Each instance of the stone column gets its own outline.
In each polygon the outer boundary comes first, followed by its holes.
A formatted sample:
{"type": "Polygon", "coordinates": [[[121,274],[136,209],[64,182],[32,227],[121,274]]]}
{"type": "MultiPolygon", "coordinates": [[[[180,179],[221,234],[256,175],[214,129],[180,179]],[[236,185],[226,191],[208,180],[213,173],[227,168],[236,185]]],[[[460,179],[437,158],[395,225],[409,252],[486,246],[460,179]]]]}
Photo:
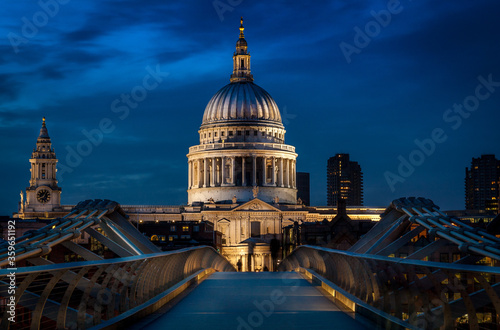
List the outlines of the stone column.
{"type": "Polygon", "coordinates": [[[192,161],[188,161],[188,189],[191,189],[192,185],[192,161]]]}
{"type": "Polygon", "coordinates": [[[225,156],[222,156],[221,159],[221,186],[222,186],[226,184],[225,171],[225,156]]]}
{"type": "Polygon", "coordinates": [[[197,162],[198,163],[196,176],[197,182],[195,183],[197,188],[200,188],[201,180],[201,159],[198,159],[197,162]]]}
{"type": "Polygon", "coordinates": [[[289,159],[287,163],[288,163],[288,187],[289,189],[292,185],[291,167],[291,160],[289,159]]]}
{"type": "Polygon", "coordinates": [[[284,171],[283,162],[283,158],[280,158],[279,169],[279,185],[282,187],[284,187],[283,178],[283,169],[284,171]]]}
{"type": "Polygon", "coordinates": [[[257,165],[256,161],[256,157],[254,154],[253,159],[253,186],[257,186],[256,179],[257,172],[256,169],[256,165],[257,165]]]}
{"type": "Polygon", "coordinates": [[[276,175],[275,168],[276,170],[275,165],[275,158],[273,155],[272,160],[272,186],[276,186],[276,175]]]}
{"type": "Polygon", "coordinates": [[[235,178],[236,174],[235,167],[235,157],[231,157],[231,168],[232,172],[231,181],[232,186],[236,185],[235,184],[235,178]]]}
{"type": "Polygon", "coordinates": [[[245,157],[242,156],[241,158],[242,178],[242,186],[245,186],[246,185],[245,178],[245,157]]]}
{"type": "Polygon", "coordinates": [[[287,159],[285,159],[285,167],[286,171],[285,180],[285,187],[289,188],[289,160],[287,159]]]}
{"type": "Polygon", "coordinates": [[[203,188],[207,187],[208,176],[208,172],[207,159],[205,159],[207,158],[203,159],[204,165],[204,173],[203,188]]]}
{"type": "Polygon", "coordinates": [[[215,187],[216,185],[216,180],[215,176],[216,172],[216,164],[215,157],[212,157],[212,168],[211,183],[211,187],[215,187]]]}
{"type": "Polygon", "coordinates": [[[263,168],[262,172],[263,180],[262,185],[265,186],[267,185],[267,171],[266,160],[266,156],[262,157],[262,164],[263,168]]]}
{"type": "Polygon", "coordinates": [[[296,189],[296,160],[293,160],[292,164],[293,168],[292,172],[293,188],[296,189]]]}

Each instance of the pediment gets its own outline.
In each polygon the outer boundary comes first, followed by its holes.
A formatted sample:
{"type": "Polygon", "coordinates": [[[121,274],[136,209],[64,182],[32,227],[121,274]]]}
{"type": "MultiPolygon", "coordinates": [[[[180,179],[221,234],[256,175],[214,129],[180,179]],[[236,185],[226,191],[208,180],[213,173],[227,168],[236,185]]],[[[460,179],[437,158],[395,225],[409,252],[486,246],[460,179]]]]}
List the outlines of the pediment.
{"type": "Polygon", "coordinates": [[[252,200],[237,207],[237,208],[233,209],[233,211],[264,211],[279,212],[281,211],[277,208],[257,198],[256,198],[252,200]]]}
{"type": "Polygon", "coordinates": [[[232,222],[228,219],[224,218],[221,219],[216,222],[223,224],[227,223],[225,224],[232,222]]]}

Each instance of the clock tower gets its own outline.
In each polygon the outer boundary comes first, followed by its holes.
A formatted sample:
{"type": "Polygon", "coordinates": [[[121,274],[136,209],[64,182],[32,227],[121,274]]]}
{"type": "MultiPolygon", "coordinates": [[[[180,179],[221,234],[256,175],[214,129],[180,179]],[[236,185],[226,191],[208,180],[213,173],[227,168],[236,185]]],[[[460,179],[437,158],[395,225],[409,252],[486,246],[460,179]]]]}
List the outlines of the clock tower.
{"type": "MultiPolygon", "coordinates": [[[[56,164],[58,161],[55,152],[51,145],[51,140],[49,136],[44,116],[36,146],[33,152],[30,160],[31,166],[31,170],[30,186],[26,188],[26,201],[25,205],[20,205],[25,213],[32,213],[42,212],[47,218],[47,212],[60,211],[60,202],[61,188],[57,185],[56,172],[56,164]]],[[[44,217],[43,214],[37,217],[44,217]]]]}

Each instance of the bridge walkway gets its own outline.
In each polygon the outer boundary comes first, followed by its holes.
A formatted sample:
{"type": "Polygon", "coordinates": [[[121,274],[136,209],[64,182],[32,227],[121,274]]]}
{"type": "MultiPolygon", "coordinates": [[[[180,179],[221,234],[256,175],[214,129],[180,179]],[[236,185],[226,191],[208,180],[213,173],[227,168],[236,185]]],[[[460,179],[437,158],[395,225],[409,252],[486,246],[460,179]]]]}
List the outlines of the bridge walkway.
{"type": "Polygon", "coordinates": [[[228,329],[236,330],[267,329],[324,329],[331,328],[352,330],[373,328],[369,322],[359,316],[336,305],[300,275],[294,272],[262,272],[258,273],[232,272],[221,272],[213,274],[201,283],[191,292],[171,308],[164,308],[135,324],[130,328],[137,329],[228,329]]]}

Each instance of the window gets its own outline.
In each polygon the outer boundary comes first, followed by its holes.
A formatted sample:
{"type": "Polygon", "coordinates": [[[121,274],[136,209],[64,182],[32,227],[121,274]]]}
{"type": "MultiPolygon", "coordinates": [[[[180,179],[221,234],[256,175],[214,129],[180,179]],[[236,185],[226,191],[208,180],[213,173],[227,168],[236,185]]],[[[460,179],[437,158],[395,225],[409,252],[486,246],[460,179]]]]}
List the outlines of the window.
{"type": "Polygon", "coordinates": [[[170,227],[170,231],[176,231],[176,226],[175,225],[171,225],[170,227]]]}
{"type": "Polygon", "coordinates": [[[182,231],[184,232],[188,232],[189,230],[189,226],[182,226],[182,231]]]}
{"type": "Polygon", "coordinates": [[[195,232],[199,232],[199,226],[193,226],[193,231],[195,232]]]}
{"type": "Polygon", "coordinates": [[[245,130],[245,135],[248,136],[250,135],[250,131],[248,129],[246,132],[245,130]]]}
{"type": "Polygon", "coordinates": [[[263,130],[261,133],[262,136],[265,136],[265,132],[263,130]]]}
{"type": "Polygon", "coordinates": [[[229,136],[233,136],[233,131],[229,131],[229,136]]]}
{"type": "Polygon", "coordinates": [[[189,235],[181,235],[181,239],[189,239],[192,237],[189,235]]]}
{"type": "Polygon", "coordinates": [[[259,237],[261,235],[260,232],[260,222],[258,221],[252,221],[251,224],[251,237],[259,237]]]}
{"type": "Polygon", "coordinates": [[[257,136],[258,131],[254,131],[254,136],[257,136]]]}
{"type": "Polygon", "coordinates": [[[217,137],[217,132],[215,132],[214,135],[214,137],[217,137]]]}
{"type": "Polygon", "coordinates": [[[158,236],[156,235],[152,235],[151,237],[151,241],[153,241],[154,242],[159,240],[158,236]]]}
{"type": "Polygon", "coordinates": [[[238,137],[239,136],[241,136],[241,132],[239,129],[237,132],[238,137]]]}
{"type": "Polygon", "coordinates": [[[211,133],[209,133],[208,135],[209,139],[211,137],[211,133]]]}
{"type": "Polygon", "coordinates": [[[225,136],[225,132],[223,130],[221,133],[221,136],[225,136]]]}

